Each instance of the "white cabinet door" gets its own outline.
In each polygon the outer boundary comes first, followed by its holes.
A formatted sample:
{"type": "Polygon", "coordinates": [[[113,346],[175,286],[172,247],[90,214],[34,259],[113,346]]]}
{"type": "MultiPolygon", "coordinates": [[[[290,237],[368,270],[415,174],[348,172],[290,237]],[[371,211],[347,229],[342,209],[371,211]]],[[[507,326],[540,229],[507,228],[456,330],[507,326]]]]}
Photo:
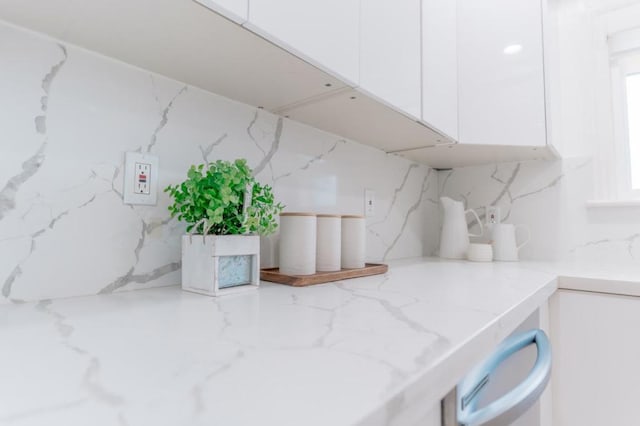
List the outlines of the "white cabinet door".
{"type": "Polygon", "coordinates": [[[351,85],[357,85],[359,74],[359,0],[334,0],[312,1],[290,0],[251,0],[247,27],[295,54],[308,60],[322,69],[341,78],[351,85]]]}
{"type": "Polygon", "coordinates": [[[212,10],[238,23],[242,24],[248,20],[248,6],[249,0],[195,0],[195,1],[212,10]]]}
{"type": "Polygon", "coordinates": [[[553,394],[553,424],[557,426],[569,426],[638,425],[638,389],[640,385],[640,341],[637,337],[640,329],[640,298],[596,293],[572,291],[559,291],[551,298],[551,324],[554,364],[552,376],[553,394]]]}
{"type": "Polygon", "coordinates": [[[422,0],[422,120],[454,139],[458,140],[458,110],[457,51],[456,18],[457,0],[422,0]]]}
{"type": "Polygon", "coordinates": [[[542,7],[541,0],[458,0],[457,42],[458,46],[459,143],[473,144],[541,146],[546,144],[545,108],[545,95],[543,61],[542,7]]]}
{"type": "Polygon", "coordinates": [[[361,28],[360,57],[360,87],[371,94],[417,118],[421,118],[421,92],[420,37],[420,0],[402,0],[398,1],[380,0],[363,0],[361,4],[360,24],[361,28]]]}

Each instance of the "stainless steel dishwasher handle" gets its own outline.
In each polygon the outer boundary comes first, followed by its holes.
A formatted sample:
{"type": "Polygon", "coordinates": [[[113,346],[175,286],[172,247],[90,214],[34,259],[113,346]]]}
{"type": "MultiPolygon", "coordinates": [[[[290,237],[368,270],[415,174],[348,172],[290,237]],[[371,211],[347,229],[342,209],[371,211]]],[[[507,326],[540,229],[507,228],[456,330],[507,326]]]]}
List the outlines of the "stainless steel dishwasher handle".
{"type": "Polygon", "coordinates": [[[548,338],[543,330],[535,329],[511,336],[502,343],[490,358],[472,370],[457,387],[457,421],[460,426],[476,426],[481,425],[489,421],[499,419],[507,424],[516,419],[536,402],[548,383],[551,371],[551,350],[548,338]],[[478,397],[489,380],[491,373],[509,356],[534,343],[537,347],[537,359],[527,378],[506,394],[481,409],[477,409],[478,397]]]}

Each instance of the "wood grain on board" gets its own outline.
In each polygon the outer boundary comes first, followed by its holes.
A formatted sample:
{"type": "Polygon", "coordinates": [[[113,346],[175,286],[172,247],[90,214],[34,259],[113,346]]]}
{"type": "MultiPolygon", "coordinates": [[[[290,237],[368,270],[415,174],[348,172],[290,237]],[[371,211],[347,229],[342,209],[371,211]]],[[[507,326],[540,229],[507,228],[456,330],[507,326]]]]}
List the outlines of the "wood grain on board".
{"type": "Polygon", "coordinates": [[[311,275],[289,275],[281,274],[278,268],[269,268],[261,269],[260,276],[261,280],[299,287],[312,285],[335,281],[387,273],[388,269],[388,265],[384,264],[373,264],[367,263],[364,268],[350,269],[343,269],[339,271],[323,272],[317,272],[311,275]]]}

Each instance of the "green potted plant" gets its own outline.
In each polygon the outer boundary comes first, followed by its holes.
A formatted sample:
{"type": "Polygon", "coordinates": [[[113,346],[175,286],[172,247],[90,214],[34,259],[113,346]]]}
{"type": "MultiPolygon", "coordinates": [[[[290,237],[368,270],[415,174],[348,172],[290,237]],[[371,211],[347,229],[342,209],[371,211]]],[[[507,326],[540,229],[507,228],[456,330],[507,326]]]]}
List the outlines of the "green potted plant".
{"type": "Polygon", "coordinates": [[[187,223],[187,234],[182,239],[182,289],[212,296],[258,288],[259,283],[260,247],[259,236],[273,233],[277,227],[276,219],[284,206],[275,202],[271,187],[257,182],[244,159],[238,159],[233,162],[219,160],[211,164],[194,166],[189,169],[186,180],[179,184],[168,186],[165,190],[174,200],[168,208],[172,216],[187,223]]]}

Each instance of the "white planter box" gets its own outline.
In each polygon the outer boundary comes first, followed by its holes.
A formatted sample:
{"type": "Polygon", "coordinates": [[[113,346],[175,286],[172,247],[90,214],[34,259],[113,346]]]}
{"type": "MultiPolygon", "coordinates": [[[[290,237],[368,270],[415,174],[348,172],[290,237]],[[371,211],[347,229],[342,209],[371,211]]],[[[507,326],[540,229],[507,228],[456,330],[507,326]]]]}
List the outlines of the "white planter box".
{"type": "Polygon", "coordinates": [[[257,289],[260,281],[259,264],[260,238],[256,235],[208,235],[204,237],[200,235],[184,235],[182,239],[182,290],[213,296],[217,296],[257,289]]]}

